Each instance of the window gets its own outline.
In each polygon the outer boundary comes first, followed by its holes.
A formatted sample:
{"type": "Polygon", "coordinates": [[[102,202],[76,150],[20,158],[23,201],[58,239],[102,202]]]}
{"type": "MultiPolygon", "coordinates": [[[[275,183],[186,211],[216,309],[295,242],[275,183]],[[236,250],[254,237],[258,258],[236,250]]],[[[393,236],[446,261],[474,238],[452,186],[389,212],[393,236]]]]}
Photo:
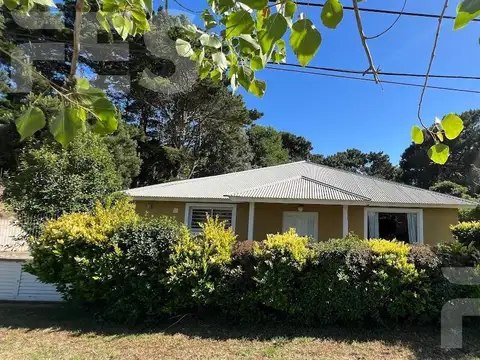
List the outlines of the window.
{"type": "Polygon", "coordinates": [[[423,211],[419,209],[379,208],[365,208],[365,238],[380,238],[390,240],[394,239],[408,243],[415,244],[419,244],[423,243],[423,211]]]}
{"type": "Polygon", "coordinates": [[[318,213],[314,212],[283,212],[283,231],[285,232],[289,230],[290,228],[294,228],[299,236],[306,236],[311,238],[315,241],[318,241],[318,213]]]}
{"type": "Polygon", "coordinates": [[[194,232],[198,232],[201,230],[200,225],[206,221],[207,216],[214,217],[218,217],[220,221],[226,221],[227,227],[231,227],[235,231],[235,226],[236,206],[229,204],[186,204],[186,217],[185,222],[190,229],[194,232]]]}

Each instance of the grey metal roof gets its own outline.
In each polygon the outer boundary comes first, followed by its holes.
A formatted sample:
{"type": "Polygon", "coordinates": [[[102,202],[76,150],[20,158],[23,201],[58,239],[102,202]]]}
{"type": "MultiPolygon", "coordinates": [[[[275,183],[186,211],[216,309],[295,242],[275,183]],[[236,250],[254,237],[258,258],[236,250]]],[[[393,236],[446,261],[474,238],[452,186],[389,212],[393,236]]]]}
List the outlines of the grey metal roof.
{"type": "Polygon", "coordinates": [[[340,170],[304,161],[210,177],[179,181],[132,189],[125,192],[135,199],[196,200],[228,201],[269,199],[304,200],[323,202],[328,201],[390,205],[395,206],[416,206],[423,205],[445,207],[460,206],[476,206],[474,202],[394,182],[340,170]]]}
{"type": "Polygon", "coordinates": [[[317,181],[303,176],[299,176],[290,179],[282,180],[282,181],[257,187],[229,195],[232,198],[245,198],[268,199],[281,199],[304,200],[318,200],[341,201],[368,201],[369,199],[349,192],[317,181]]]}

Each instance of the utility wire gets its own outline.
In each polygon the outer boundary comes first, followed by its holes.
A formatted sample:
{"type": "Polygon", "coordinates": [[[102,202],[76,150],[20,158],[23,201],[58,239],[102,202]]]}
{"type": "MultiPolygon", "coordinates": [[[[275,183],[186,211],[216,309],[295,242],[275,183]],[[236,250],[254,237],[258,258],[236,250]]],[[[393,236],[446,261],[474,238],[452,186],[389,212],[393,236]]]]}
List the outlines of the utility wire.
{"type": "MultiPolygon", "coordinates": [[[[389,10],[364,8],[359,7],[359,11],[363,12],[380,13],[384,14],[408,16],[440,19],[440,15],[435,14],[423,13],[409,12],[389,10]]],[[[297,6],[298,5],[314,7],[324,7],[324,4],[308,2],[300,1],[296,1],[297,6]]],[[[454,16],[443,16],[444,19],[454,20],[457,18],[454,16]]],[[[343,9],[346,10],[352,11],[355,9],[350,6],[343,6],[343,9]]],[[[471,21],[480,22],[480,19],[476,18],[471,21]]],[[[269,2],[275,3],[278,0],[269,0],[269,2]]]]}
{"type": "MultiPolygon", "coordinates": [[[[375,80],[367,78],[344,75],[332,74],[324,73],[313,71],[293,69],[290,69],[268,66],[267,65],[266,69],[271,70],[306,74],[336,78],[356,80],[360,81],[375,82],[375,80]]],[[[427,85],[427,88],[440,90],[460,92],[467,93],[480,94],[480,91],[476,90],[457,88],[439,86],[427,85]]],[[[383,80],[382,83],[389,84],[405,86],[423,88],[423,85],[419,84],[410,83],[397,81],[393,81],[383,80]]]]}
{"type": "MultiPolygon", "coordinates": [[[[296,68],[318,70],[325,71],[342,73],[363,75],[366,71],[357,70],[336,68],[308,65],[304,67],[298,64],[286,63],[282,63],[278,64],[274,63],[270,63],[273,65],[279,65],[287,67],[292,67],[296,68]]],[[[430,78],[449,79],[475,80],[480,80],[480,76],[454,75],[444,75],[433,74],[429,75],[430,78]]],[[[425,78],[425,74],[415,73],[389,72],[380,71],[378,75],[387,76],[410,77],[421,78],[425,78]]]]}

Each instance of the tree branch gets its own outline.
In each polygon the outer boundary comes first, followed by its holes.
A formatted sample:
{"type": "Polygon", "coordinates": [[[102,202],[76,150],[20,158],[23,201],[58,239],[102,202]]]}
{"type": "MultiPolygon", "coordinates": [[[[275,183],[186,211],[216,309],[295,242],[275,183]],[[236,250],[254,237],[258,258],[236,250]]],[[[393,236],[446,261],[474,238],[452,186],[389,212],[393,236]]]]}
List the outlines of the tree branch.
{"type": "Polygon", "coordinates": [[[431,70],[435,56],[442,24],[448,5],[449,0],[445,0],[442,12],[438,20],[438,24],[437,28],[434,42],[427,71],[425,75],[425,79],[420,98],[418,106],[418,111],[417,116],[419,120],[421,125],[432,135],[432,133],[428,127],[424,123],[421,117],[421,112],[424,98],[431,70]]]}
{"type": "Polygon", "coordinates": [[[379,83],[378,69],[374,65],[372,56],[367,43],[367,39],[365,35],[358,5],[358,0],[353,0],[353,4],[356,21],[358,30],[365,53],[367,57],[369,63],[369,67],[364,74],[365,74],[371,71],[373,75],[374,79],[377,84],[379,83]]]}
{"type": "Polygon", "coordinates": [[[408,1],[409,0],[404,0],[403,6],[400,12],[394,22],[385,30],[378,34],[374,36],[366,37],[366,40],[371,40],[376,39],[382,36],[392,29],[395,26],[402,16],[408,1]]]}
{"type": "Polygon", "coordinates": [[[80,50],[80,36],[81,24],[83,16],[84,0],[77,0],[75,8],[75,12],[76,12],[74,25],[73,40],[73,49],[71,66],[70,73],[69,77],[71,81],[73,81],[76,73],[78,61],[80,50]]]}

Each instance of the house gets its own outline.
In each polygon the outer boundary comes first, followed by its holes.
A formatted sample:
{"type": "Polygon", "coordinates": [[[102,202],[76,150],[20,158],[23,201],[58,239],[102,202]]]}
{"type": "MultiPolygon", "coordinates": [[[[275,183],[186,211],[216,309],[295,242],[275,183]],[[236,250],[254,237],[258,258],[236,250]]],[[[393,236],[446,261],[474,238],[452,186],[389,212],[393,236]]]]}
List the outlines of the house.
{"type": "Polygon", "coordinates": [[[206,215],[216,216],[230,224],[240,240],[264,240],[267,234],[282,232],[295,227],[298,234],[310,236],[316,241],[325,241],[329,239],[342,237],[352,232],[365,238],[377,238],[396,239],[411,243],[434,244],[452,239],[449,226],[458,222],[458,208],[477,206],[474,202],[406,185],[302,161],[293,163],[209,177],[173,182],[133,189],[126,191],[136,203],[137,212],[142,214],[169,215],[186,224],[194,232],[199,230],[199,224],[205,220],[206,215]]]}

